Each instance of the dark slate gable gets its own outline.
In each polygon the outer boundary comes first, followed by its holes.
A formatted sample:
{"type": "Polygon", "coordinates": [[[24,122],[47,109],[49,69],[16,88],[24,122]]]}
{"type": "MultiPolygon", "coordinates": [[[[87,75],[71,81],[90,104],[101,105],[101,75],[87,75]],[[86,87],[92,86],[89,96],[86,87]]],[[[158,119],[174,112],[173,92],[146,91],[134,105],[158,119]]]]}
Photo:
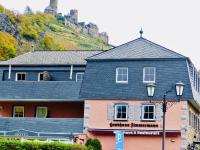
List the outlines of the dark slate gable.
{"type": "Polygon", "coordinates": [[[182,81],[185,85],[184,94],[182,98],[185,100],[193,99],[192,91],[189,76],[188,74],[187,61],[183,59],[165,60],[166,59],[160,60],[156,60],[152,59],[153,60],[117,60],[109,61],[111,60],[97,61],[89,61],[87,64],[83,82],[81,88],[80,97],[84,99],[115,99],[134,100],[132,99],[141,100],[149,100],[149,97],[147,96],[146,83],[143,83],[143,67],[156,67],[156,83],[155,94],[153,99],[162,100],[164,94],[168,89],[169,91],[173,85],[173,92],[167,94],[167,99],[177,99],[175,91],[175,85],[178,81],[182,81]],[[124,84],[116,83],[116,67],[128,67],[128,84],[124,84]]]}
{"type": "Polygon", "coordinates": [[[95,55],[88,58],[88,60],[93,60],[110,59],[136,59],[155,58],[186,58],[186,57],[173,51],[166,48],[148,40],[144,38],[139,38],[137,39],[132,41],[124,44],[112,49],[105,52],[100,53],[95,55]]]}
{"type": "Polygon", "coordinates": [[[16,57],[7,61],[0,62],[0,65],[40,65],[65,65],[69,64],[80,65],[85,65],[86,63],[85,59],[98,53],[103,52],[99,50],[97,51],[91,50],[85,51],[77,50],[79,51],[73,50],[75,51],[39,51],[29,52],[22,55],[16,57]]]}

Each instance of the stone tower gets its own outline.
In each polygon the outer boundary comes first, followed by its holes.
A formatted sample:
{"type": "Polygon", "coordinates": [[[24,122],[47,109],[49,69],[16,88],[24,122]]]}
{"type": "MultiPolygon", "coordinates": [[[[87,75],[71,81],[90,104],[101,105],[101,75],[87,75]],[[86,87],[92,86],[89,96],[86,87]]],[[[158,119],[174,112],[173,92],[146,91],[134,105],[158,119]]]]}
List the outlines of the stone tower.
{"type": "Polygon", "coordinates": [[[74,9],[70,10],[71,21],[72,19],[75,24],[79,23],[78,22],[78,11],[79,10],[74,9]]]}
{"type": "Polygon", "coordinates": [[[53,10],[57,13],[58,5],[58,0],[50,0],[50,5],[53,10]]]}

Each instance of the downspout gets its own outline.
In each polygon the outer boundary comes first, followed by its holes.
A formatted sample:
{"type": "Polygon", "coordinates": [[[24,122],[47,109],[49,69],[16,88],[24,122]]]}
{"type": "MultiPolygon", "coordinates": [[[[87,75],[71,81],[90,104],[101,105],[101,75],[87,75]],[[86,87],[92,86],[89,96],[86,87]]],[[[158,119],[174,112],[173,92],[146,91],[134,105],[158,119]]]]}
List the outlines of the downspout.
{"type": "Polygon", "coordinates": [[[9,79],[11,79],[11,77],[12,65],[10,63],[9,67],[8,78],[9,79]]]}
{"type": "Polygon", "coordinates": [[[73,65],[71,65],[70,74],[70,78],[72,81],[73,73],[73,65]]]}

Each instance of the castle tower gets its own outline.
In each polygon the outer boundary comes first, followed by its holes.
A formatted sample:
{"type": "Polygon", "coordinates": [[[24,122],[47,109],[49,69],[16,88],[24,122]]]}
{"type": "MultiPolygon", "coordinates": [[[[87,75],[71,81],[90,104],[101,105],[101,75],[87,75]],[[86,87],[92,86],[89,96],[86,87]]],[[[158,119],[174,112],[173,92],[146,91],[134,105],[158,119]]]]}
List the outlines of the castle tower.
{"type": "Polygon", "coordinates": [[[70,9],[70,14],[71,18],[76,25],[78,22],[78,10],[74,9],[72,9],[71,11],[70,9]]]}
{"type": "Polygon", "coordinates": [[[57,13],[58,5],[58,0],[50,0],[50,5],[53,10],[57,13]]]}

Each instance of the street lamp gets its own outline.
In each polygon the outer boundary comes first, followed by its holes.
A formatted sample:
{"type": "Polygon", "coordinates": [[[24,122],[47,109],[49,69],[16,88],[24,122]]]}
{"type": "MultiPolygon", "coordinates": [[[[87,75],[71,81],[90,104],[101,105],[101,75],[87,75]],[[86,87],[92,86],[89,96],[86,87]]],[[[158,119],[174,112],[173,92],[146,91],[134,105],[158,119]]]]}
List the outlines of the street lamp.
{"type": "MultiPolygon", "coordinates": [[[[166,137],[165,122],[165,116],[167,109],[167,105],[168,101],[167,103],[166,98],[167,93],[171,92],[173,90],[169,90],[167,91],[166,91],[163,97],[162,107],[163,117],[163,127],[162,142],[162,150],[165,150],[165,141],[166,137]]],[[[178,82],[175,84],[176,94],[178,97],[178,101],[180,101],[180,97],[181,97],[183,93],[184,85],[180,80],[179,82],[178,82]]],[[[151,99],[154,95],[155,88],[155,84],[151,83],[149,83],[148,85],[147,83],[147,87],[146,85],[148,96],[150,97],[150,101],[151,103],[151,99]]]]}

